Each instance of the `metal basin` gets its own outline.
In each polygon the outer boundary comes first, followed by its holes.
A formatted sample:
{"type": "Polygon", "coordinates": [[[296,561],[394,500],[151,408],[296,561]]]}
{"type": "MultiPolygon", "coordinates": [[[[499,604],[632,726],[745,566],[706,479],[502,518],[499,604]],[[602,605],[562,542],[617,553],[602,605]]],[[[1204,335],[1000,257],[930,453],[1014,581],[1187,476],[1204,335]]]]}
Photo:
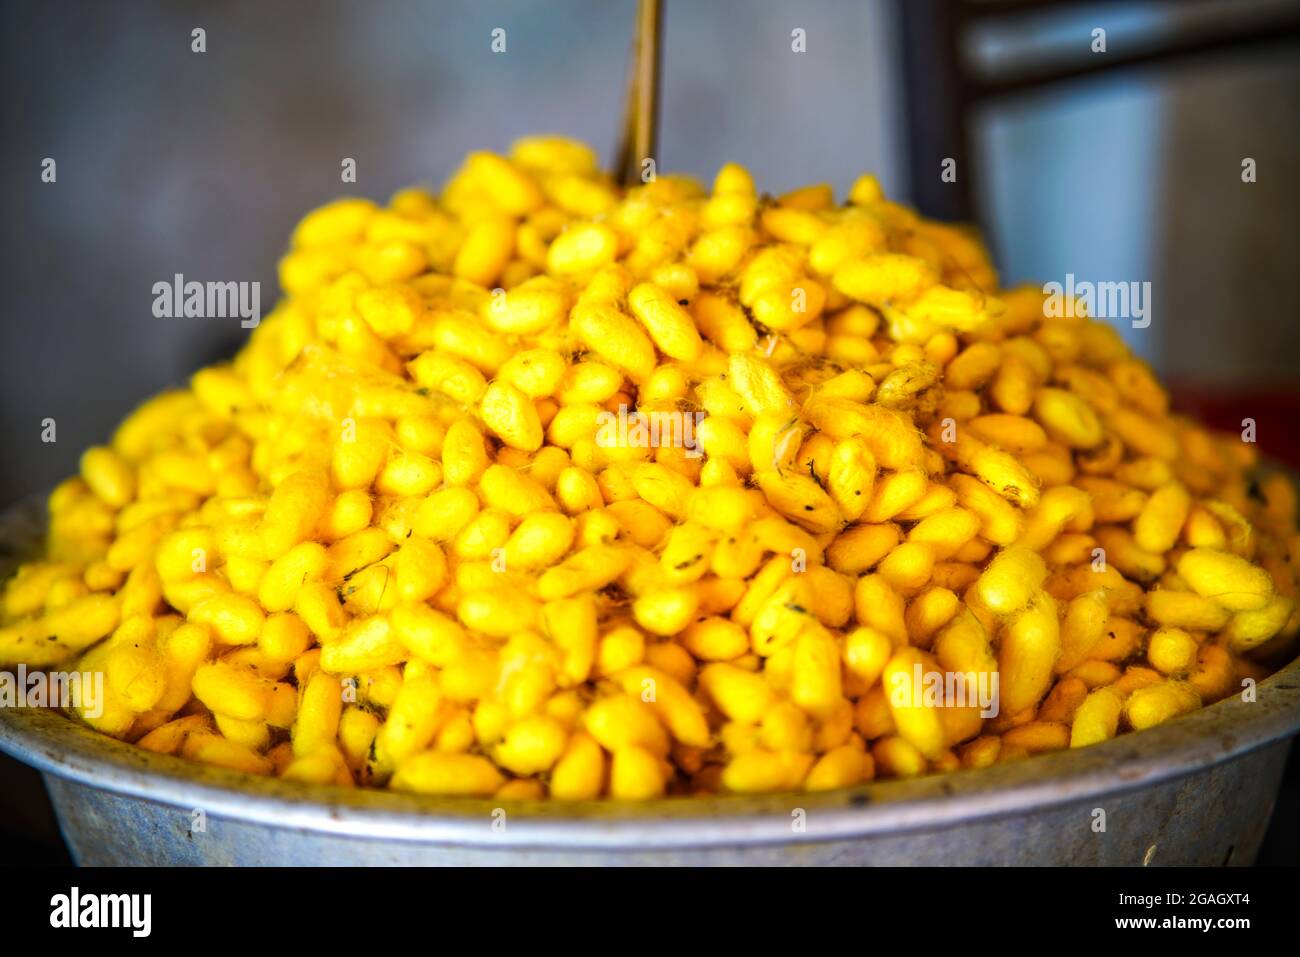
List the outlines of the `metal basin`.
{"type": "MultiPolygon", "coordinates": [[[[1272,814],[1291,738],[1300,730],[1300,659],[1259,684],[1255,702],[1232,698],[1164,725],[1084,749],[1060,752],[982,770],[871,784],[831,793],[580,803],[445,799],[309,785],[230,772],[136,749],[44,709],[0,709],[0,749],[41,770],[67,842],[81,864],[412,865],[691,865],[695,864],[1024,865],[1251,864],[1272,814]]],[[[0,519],[0,540],[10,557],[24,553],[40,524],[28,505],[0,519]]]]}

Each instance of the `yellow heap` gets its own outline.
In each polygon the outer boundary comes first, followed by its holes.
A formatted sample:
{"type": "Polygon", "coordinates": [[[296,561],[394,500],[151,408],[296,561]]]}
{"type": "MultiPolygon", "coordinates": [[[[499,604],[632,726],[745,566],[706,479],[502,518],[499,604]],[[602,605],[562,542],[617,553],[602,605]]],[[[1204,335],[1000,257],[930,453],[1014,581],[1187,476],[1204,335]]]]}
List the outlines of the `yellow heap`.
{"type": "Polygon", "coordinates": [[[406,189],[383,208],[361,198],[337,201],[304,218],[279,269],[285,297],[235,358],[144,404],[51,495],[48,556],[24,567],[4,592],[0,663],[103,672],[107,699],[93,726],[141,747],[264,775],[431,793],[572,799],[826,788],[1001,762],[1149,727],[1226,696],[1267,672],[1250,657],[1284,652],[1297,633],[1295,495],[1285,479],[1255,477],[1253,446],[1171,415],[1163,388],[1106,324],[1045,316],[1039,290],[997,291],[997,276],[977,239],[885,199],[873,177],[860,178],[841,207],[825,185],[759,197],[745,168],[725,166],[709,191],[679,176],[620,191],[582,144],[541,136],[470,156],[440,196],[406,189]],[[908,694],[908,680],[933,673],[999,689],[996,717],[982,717],[980,703],[908,694]],[[652,415],[667,426],[644,440],[652,415]]]}

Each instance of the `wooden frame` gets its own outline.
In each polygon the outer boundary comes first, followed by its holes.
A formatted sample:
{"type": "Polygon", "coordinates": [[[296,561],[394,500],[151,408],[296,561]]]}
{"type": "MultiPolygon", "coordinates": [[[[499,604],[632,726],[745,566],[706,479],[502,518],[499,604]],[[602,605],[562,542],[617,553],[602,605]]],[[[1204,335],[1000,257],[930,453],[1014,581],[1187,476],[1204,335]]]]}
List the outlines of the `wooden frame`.
{"type": "Polygon", "coordinates": [[[1142,67],[1182,64],[1214,54],[1239,54],[1273,50],[1300,41],[1300,10],[1238,20],[1224,18],[1207,27],[1173,31],[1136,49],[1111,51],[1103,56],[1086,56],[1041,70],[1022,64],[993,77],[981,76],[966,63],[963,46],[967,30],[976,23],[1006,22],[1029,12],[1122,6],[1127,0],[896,0],[905,98],[907,161],[912,177],[912,200],[922,214],[946,221],[974,221],[977,217],[973,198],[974,164],[970,140],[970,115],[975,107],[1000,98],[1142,67]],[[940,178],[941,162],[948,157],[957,160],[957,182],[945,183],[940,178]]]}

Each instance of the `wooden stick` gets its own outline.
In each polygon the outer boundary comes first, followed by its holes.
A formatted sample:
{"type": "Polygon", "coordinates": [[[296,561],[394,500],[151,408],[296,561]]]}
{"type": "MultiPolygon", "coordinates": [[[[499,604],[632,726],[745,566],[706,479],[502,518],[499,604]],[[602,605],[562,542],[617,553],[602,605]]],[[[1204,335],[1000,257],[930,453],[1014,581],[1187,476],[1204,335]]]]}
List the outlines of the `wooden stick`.
{"type": "Polygon", "coordinates": [[[641,182],[642,166],[645,159],[654,157],[658,128],[662,22],[662,0],[638,0],[638,4],[623,128],[616,167],[620,180],[626,188],[641,182]]]}

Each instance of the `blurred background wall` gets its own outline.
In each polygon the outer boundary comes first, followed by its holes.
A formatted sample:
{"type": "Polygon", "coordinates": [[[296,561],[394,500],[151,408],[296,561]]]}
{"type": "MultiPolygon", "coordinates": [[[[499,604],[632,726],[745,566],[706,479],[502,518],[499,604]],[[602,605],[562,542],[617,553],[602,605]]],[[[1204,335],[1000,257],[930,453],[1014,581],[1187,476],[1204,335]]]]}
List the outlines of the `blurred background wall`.
{"type": "MultiPolygon", "coordinates": [[[[236,348],[247,334],[236,321],[154,319],[152,284],[171,279],[261,281],[264,312],[274,299],[276,261],[296,220],[307,210],[345,192],[381,199],[411,183],[440,184],[471,148],[505,149],[516,136],[549,130],[588,140],[610,160],[620,118],[633,0],[280,0],[276,2],[8,0],[0,8],[0,135],[3,312],[0,342],[0,506],[53,485],[138,402],[236,348]],[[356,186],[339,182],[343,157],[358,161],[356,186]],[[205,29],[207,52],[191,53],[191,29],[205,29]],[[57,161],[57,183],[40,182],[45,157],[57,161]],[[506,53],[490,51],[491,30],[506,30],[506,53]],[[57,422],[57,443],[40,441],[45,417],[57,422]]],[[[1159,368],[1206,390],[1272,383],[1295,394],[1299,366],[1300,62],[1294,48],[1279,56],[1223,58],[1128,73],[1000,102],[974,117],[980,209],[1006,280],[1152,280],[1156,320],[1132,345],[1159,368]],[[1259,182],[1242,184],[1239,161],[1257,159],[1259,182]]],[[[807,182],[829,181],[841,196],[858,172],[876,171],[890,196],[909,198],[917,178],[939,171],[907,169],[896,0],[667,0],[660,168],[708,177],[729,159],[748,163],[762,189],[776,193],[807,182]],[[807,53],[791,52],[791,30],[806,30],[807,53]]],[[[1033,13],[1017,26],[978,38],[970,55],[995,66],[1029,43],[1061,57],[1086,50],[1092,28],[1104,25],[1112,48],[1184,21],[1279,4],[1280,0],[1188,0],[1177,3],[1097,3],[1076,14],[1033,13]]],[[[0,798],[0,818],[32,834],[41,808],[6,809],[0,798]]]]}

